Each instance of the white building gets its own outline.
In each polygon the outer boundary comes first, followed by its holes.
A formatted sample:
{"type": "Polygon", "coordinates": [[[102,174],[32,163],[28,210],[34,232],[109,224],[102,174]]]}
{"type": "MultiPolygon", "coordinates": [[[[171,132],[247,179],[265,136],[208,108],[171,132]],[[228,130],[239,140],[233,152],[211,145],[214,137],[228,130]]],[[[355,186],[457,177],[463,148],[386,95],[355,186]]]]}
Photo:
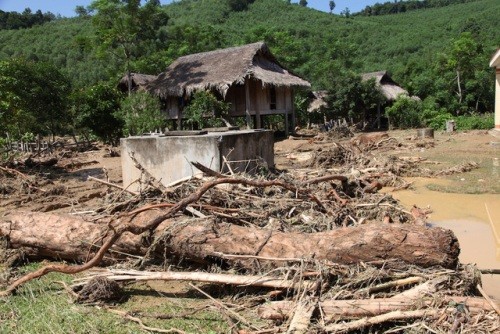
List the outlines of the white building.
{"type": "Polygon", "coordinates": [[[495,129],[499,131],[500,131],[500,49],[498,49],[494,56],[492,58],[490,63],[490,67],[495,67],[496,71],[496,82],[495,103],[495,129]]]}

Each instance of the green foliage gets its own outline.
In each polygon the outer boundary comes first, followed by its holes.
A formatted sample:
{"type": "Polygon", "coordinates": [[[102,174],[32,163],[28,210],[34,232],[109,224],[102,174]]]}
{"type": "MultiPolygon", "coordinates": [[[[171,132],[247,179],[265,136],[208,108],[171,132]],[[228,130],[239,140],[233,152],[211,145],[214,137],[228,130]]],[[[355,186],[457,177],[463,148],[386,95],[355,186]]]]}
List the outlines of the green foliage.
{"type": "Polygon", "coordinates": [[[457,130],[488,130],[494,128],[494,114],[490,113],[491,114],[477,115],[478,114],[471,115],[467,115],[459,116],[455,118],[457,130]]]}
{"type": "Polygon", "coordinates": [[[122,120],[115,116],[120,107],[121,94],[112,86],[108,84],[101,83],[86,89],[82,89],[73,93],[72,100],[72,110],[74,117],[74,129],[85,136],[94,135],[105,141],[115,145],[122,134],[122,130],[124,125],[122,120]]]}
{"type": "Polygon", "coordinates": [[[89,9],[96,12],[92,18],[92,22],[95,28],[96,40],[96,49],[101,56],[105,58],[113,57],[119,60],[124,66],[124,70],[129,73],[132,69],[131,62],[139,57],[147,55],[157,50],[161,43],[157,38],[157,33],[160,27],[167,23],[168,17],[161,9],[158,0],[149,0],[143,7],[140,0],[95,0],[90,4],[89,9]]]}
{"type": "Polygon", "coordinates": [[[374,80],[362,81],[361,77],[351,72],[345,73],[340,72],[332,78],[330,87],[329,87],[327,100],[329,112],[326,113],[329,119],[346,118],[351,118],[356,122],[367,118],[370,111],[376,110],[378,104],[381,104],[386,100],[376,87],[374,80]]]}
{"type": "Polygon", "coordinates": [[[336,6],[335,2],[333,1],[329,1],[329,6],[330,12],[331,14],[336,6]]]}
{"type": "Polygon", "coordinates": [[[139,135],[146,132],[151,132],[157,130],[161,130],[165,125],[165,117],[160,110],[160,104],[159,99],[146,92],[136,92],[124,99],[121,104],[121,110],[115,115],[124,121],[124,135],[139,135]]]}
{"type": "Polygon", "coordinates": [[[378,3],[372,6],[367,6],[365,9],[358,13],[358,15],[370,16],[383,15],[402,13],[413,10],[429,8],[444,7],[452,4],[456,4],[476,1],[478,0],[419,0],[401,1],[378,3]]]}
{"type": "Polygon", "coordinates": [[[421,126],[422,104],[420,100],[413,99],[407,96],[401,95],[396,100],[391,107],[386,108],[385,113],[389,120],[389,125],[391,129],[397,128],[404,129],[409,128],[413,128],[421,126]]]}
{"type": "Polygon", "coordinates": [[[217,99],[212,93],[203,91],[198,92],[194,93],[193,97],[186,108],[183,111],[183,115],[186,119],[187,124],[193,129],[200,129],[206,127],[213,127],[224,126],[225,124],[220,117],[227,117],[229,109],[229,104],[226,103],[217,99]]]}
{"type": "Polygon", "coordinates": [[[22,13],[12,12],[5,12],[0,9],[0,29],[4,29],[8,30],[15,29],[22,29],[29,28],[36,25],[41,25],[56,19],[55,15],[49,12],[43,14],[39,9],[33,14],[30,8],[26,8],[22,13]]]}
{"type": "Polygon", "coordinates": [[[27,132],[23,134],[20,139],[24,142],[34,142],[36,138],[35,134],[34,134],[31,132],[27,132]]]}
{"type": "Polygon", "coordinates": [[[248,5],[254,2],[256,0],[227,0],[229,6],[232,11],[242,11],[248,9],[248,5]]]}
{"type": "Polygon", "coordinates": [[[296,114],[297,121],[297,125],[304,125],[310,123],[308,122],[313,122],[317,123],[322,122],[322,119],[316,119],[315,117],[323,118],[323,116],[318,113],[309,113],[307,110],[309,103],[309,99],[307,94],[303,91],[298,91],[294,96],[294,106],[296,114]]]}
{"type": "Polygon", "coordinates": [[[70,87],[68,79],[56,68],[48,63],[30,61],[20,58],[0,62],[0,132],[10,132],[14,138],[20,137],[23,133],[30,132],[41,134],[53,134],[64,132],[70,116],[66,108],[70,87]]]}
{"type": "Polygon", "coordinates": [[[456,39],[452,40],[446,54],[440,54],[437,64],[437,71],[436,76],[440,76],[440,80],[437,80],[436,91],[440,90],[445,92],[445,97],[443,102],[452,107],[448,110],[456,115],[465,114],[472,111],[477,111],[482,106],[482,110],[491,108],[492,104],[489,100],[490,95],[492,95],[491,89],[493,80],[492,76],[485,74],[483,69],[488,60],[487,58],[482,56],[483,52],[483,47],[481,43],[476,40],[470,32],[464,32],[456,39]]]}
{"type": "Polygon", "coordinates": [[[421,119],[422,125],[428,127],[432,128],[435,130],[444,130],[446,125],[446,121],[453,120],[453,115],[444,108],[439,108],[439,106],[434,98],[428,98],[423,101],[421,119]]]}

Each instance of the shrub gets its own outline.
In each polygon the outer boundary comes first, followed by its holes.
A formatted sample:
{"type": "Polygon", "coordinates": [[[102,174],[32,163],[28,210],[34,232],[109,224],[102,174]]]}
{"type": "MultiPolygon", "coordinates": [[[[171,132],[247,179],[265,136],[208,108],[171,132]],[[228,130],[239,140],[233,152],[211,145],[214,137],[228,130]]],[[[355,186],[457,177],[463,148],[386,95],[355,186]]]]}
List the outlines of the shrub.
{"type": "Polygon", "coordinates": [[[121,107],[116,116],[122,119],[124,123],[124,135],[138,135],[144,133],[162,129],[165,125],[166,117],[160,112],[160,103],[157,98],[146,92],[136,92],[124,99],[121,104],[121,107]]]}
{"type": "Polygon", "coordinates": [[[96,136],[106,142],[117,145],[122,134],[123,125],[123,121],[115,116],[116,112],[120,107],[120,102],[121,94],[114,88],[112,84],[100,83],[85,89],[74,92],[72,96],[72,110],[74,117],[73,121],[75,129],[83,135],[89,141],[91,135],[96,136]]]}
{"type": "Polygon", "coordinates": [[[418,127],[422,125],[421,117],[422,111],[422,102],[419,100],[413,99],[407,96],[401,95],[396,100],[391,107],[388,107],[385,112],[385,113],[389,120],[389,124],[391,129],[396,128],[401,128],[401,129],[418,127]]]}
{"type": "Polygon", "coordinates": [[[494,114],[489,114],[479,115],[477,114],[460,116],[455,118],[456,122],[456,128],[459,130],[478,130],[483,129],[485,130],[494,128],[494,114]]]}
{"type": "Polygon", "coordinates": [[[219,101],[211,92],[200,91],[195,93],[189,104],[183,111],[183,115],[186,119],[187,124],[191,125],[191,129],[200,128],[200,129],[206,126],[212,127],[222,126],[226,124],[222,120],[223,117],[227,117],[229,110],[229,104],[223,101],[219,101]]]}

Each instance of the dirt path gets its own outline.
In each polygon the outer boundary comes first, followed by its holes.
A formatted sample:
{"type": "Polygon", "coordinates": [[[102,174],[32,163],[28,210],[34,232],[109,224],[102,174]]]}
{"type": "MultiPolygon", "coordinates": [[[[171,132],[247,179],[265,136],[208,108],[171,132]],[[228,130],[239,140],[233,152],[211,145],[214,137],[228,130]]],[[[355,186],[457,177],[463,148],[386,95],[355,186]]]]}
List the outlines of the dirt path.
{"type": "MultiPolygon", "coordinates": [[[[95,210],[106,198],[108,187],[102,184],[87,180],[89,176],[110,181],[117,184],[121,184],[121,162],[120,157],[109,157],[109,147],[100,147],[96,150],[79,153],[73,152],[63,152],[57,155],[57,164],[46,168],[18,168],[21,172],[25,174],[26,178],[16,178],[6,172],[0,171],[0,178],[2,185],[0,189],[0,216],[5,215],[12,211],[21,210],[27,211],[77,213],[95,210]]],[[[25,160],[26,156],[16,158],[20,163],[25,160]]]]}

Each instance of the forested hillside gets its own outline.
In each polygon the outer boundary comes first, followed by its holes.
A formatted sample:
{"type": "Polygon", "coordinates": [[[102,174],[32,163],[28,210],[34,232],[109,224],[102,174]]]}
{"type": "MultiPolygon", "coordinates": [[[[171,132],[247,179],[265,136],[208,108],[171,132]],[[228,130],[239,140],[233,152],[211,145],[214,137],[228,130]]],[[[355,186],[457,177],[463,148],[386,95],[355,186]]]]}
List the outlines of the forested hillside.
{"type": "Polygon", "coordinates": [[[411,0],[407,1],[387,1],[383,3],[377,3],[371,6],[368,6],[363,10],[355,15],[363,15],[367,16],[378,15],[384,15],[401,13],[409,11],[427,8],[434,8],[447,6],[462,3],[473,2],[478,0],[411,0]]]}
{"type": "MultiPolygon", "coordinates": [[[[366,72],[388,70],[394,80],[425,101],[422,108],[429,112],[459,114],[491,111],[493,104],[493,71],[488,68],[488,60],[500,44],[500,36],[496,31],[500,14],[500,2],[496,0],[469,1],[440,7],[419,9],[396,14],[369,16],[358,15],[342,16],[321,12],[283,0],[227,1],[182,0],[160,8],[161,15],[156,18],[154,34],[147,35],[150,40],[133,49],[131,56],[126,59],[117,51],[116,45],[110,44],[103,48],[103,41],[96,43],[100,28],[91,16],[57,20],[27,29],[13,30],[0,30],[0,62],[22,57],[25,61],[47,62],[59,69],[68,79],[75,93],[105,82],[113,83],[128,70],[156,75],[179,56],[191,53],[244,44],[262,40],[266,42],[282,64],[311,82],[314,89],[325,89],[335,92],[350,89],[344,96],[355,98],[363,93],[355,75],[366,72]]],[[[357,112],[353,103],[332,103],[331,111],[341,114],[357,112]]],[[[134,23],[138,28],[146,22],[142,20],[134,23]]],[[[95,7],[94,12],[104,12],[103,8],[95,7]]]]}

